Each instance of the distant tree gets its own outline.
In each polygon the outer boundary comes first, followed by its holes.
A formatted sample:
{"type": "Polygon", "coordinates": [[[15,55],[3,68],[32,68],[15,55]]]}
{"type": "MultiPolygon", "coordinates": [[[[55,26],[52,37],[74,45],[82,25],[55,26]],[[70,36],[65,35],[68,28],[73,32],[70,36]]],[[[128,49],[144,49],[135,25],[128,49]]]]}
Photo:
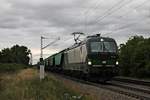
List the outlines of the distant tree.
{"type": "Polygon", "coordinates": [[[126,44],[122,44],[120,47],[120,60],[121,70],[121,74],[126,76],[141,77],[147,77],[149,76],[150,78],[150,39],[145,39],[141,36],[134,36],[132,37],[128,40],[126,44]]]}
{"type": "Polygon", "coordinates": [[[14,46],[9,49],[10,48],[3,49],[0,54],[0,62],[3,63],[16,63],[28,65],[30,57],[29,59],[29,55],[31,52],[28,48],[24,46],[14,45],[14,46]]]}
{"type": "Polygon", "coordinates": [[[11,63],[12,61],[11,56],[12,58],[12,55],[9,48],[6,48],[1,51],[1,55],[0,59],[1,57],[1,62],[4,63],[11,63]]]}

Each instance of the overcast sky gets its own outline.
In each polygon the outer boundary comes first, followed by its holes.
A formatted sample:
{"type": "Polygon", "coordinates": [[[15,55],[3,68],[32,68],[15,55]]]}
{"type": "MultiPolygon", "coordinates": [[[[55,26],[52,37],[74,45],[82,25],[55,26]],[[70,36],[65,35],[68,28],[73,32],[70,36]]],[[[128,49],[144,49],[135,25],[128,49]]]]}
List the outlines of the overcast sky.
{"type": "MultiPolygon", "coordinates": [[[[85,35],[90,35],[100,33],[104,36],[112,37],[117,40],[118,45],[121,43],[125,43],[128,39],[130,37],[134,35],[142,35],[145,37],[150,37],[150,0],[0,0],[0,49],[10,47],[16,44],[28,46],[27,47],[32,50],[34,62],[35,62],[39,59],[40,51],[40,36],[42,35],[46,37],[51,38],[44,41],[45,45],[55,40],[55,38],[60,37],[61,39],[53,45],[44,50],[45,57],[65,48],[66,48],[74,43],[72,38],[74,37],[70,35],[73,32],[83,32],[87,34],[85,35]]],[[[81,37],[84,38],[85,36],[81,37]]]]}

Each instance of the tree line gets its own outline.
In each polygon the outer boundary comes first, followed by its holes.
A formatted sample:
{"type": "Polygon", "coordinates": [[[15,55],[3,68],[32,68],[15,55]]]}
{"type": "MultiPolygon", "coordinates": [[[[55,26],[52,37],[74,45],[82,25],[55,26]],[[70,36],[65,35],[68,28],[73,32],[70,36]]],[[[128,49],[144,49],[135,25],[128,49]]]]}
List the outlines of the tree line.
{"type": "Polygon", "coordinates": [[[31,52],[28,48],[24,46],[14,45],[13,47],[9,48],[2,49],[0,52],[0,63],[12,63],[21,64],[28,65],[29,63],[30,58],[29,55],[31,52]]]}
{"type": "Polygon", "coordinates": [[[142,78],[150,78],[150,38],[145,38],[142,36],[134,36],[130,38],[125,44],[121,44],[120,47],[119,52],[120,68],[120,74],[126,76],[142,78]]]}

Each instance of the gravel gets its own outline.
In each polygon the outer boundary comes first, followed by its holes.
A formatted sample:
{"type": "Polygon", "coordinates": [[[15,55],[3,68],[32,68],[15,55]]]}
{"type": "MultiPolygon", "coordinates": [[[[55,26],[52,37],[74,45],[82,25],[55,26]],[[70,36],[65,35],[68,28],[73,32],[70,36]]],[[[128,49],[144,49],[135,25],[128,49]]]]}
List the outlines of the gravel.
{"type": "Polygon", "coordinates": [[[71,80],[65,78],[59,75],[55,75],[51,73],[49,74],[51,75],[56,79],[60,81],[64,84],[66,85],[66,87],[70,88],[80,93],[82,95],[80,96],[85,96],[90,97],[90,100],[139,100],[131,97],[129,97],[125,95],[110,91],[111,90],[108,90],[94,86],[89,85],[78,82],[71,80]]]}

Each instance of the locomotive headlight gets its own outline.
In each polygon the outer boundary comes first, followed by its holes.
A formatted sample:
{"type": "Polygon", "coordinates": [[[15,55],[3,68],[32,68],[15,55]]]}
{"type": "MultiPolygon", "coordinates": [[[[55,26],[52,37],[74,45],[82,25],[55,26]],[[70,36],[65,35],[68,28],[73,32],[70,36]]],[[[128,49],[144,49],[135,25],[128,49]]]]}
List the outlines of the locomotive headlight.
{"type": "Polygon", "coordinates": [[[120,62],[116,61],[116,65],[119,65],[119,63],[120,62]]]}
{"type": "Polygon", "coordinates": [[[106,64],[106,61],[102,61],[102,64],[106,64]]]}
{"type": "Polygon", "coordinates": [[[92,65],[92,62],[90,61],[88,61],[88,65],[92,65]]]}

